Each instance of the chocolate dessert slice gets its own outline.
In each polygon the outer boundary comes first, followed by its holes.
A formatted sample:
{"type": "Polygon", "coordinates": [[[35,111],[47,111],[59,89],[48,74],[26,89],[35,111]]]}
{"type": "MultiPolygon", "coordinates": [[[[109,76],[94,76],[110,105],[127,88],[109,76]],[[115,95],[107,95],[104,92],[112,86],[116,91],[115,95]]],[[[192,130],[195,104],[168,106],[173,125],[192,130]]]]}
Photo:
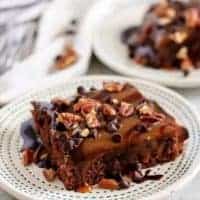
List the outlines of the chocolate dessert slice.
{"type": "Polygon", "coordinates": [[[182,70],[184,73],[184,75],[188,75],[189,72],[194,69],[198,69],[200,67],[199,62],[200,40],[200,3],[197,1],[166,0],[165,0],[154,4],[149,8],[145,14],[141,25],[133,27],[130,27],[122,33],[122,41],[128,46],[129,57],[138,63],[143,65],[157,69],[177,70],[182,70]]]}
{"type": "Polygon", "coordinates": [[[87,92],[83,87],[79,87],[77,96],[72,100],[56,98],[49,103],[39,102],[32,102],[33,108],[32,112],[35,129],[40,140],[39,150],[32,148],[27,154],[27,148],[24,149],[26,156],[32,152],[34,158],[33,161],[37,163],[43,160],[48,161],[48,166],[44,173],[45,177],[51,181],[56,174],[68,190],[76,190],[82,192],[90,191],[89,187],[98,183],[101,188],[112,189],[128,188],[130,180],[137,183],[147,180],[156,180],[162,177],[161,175],[150,175],[149,170],[144,173],[142,169],[175,160],[182,152],[185,140],[188,138],[188,132],[183,126],[179,125],[173,117],[168,114],[154,102],[146,98],[133,86],[127,83],[123,84],[114,82],[108,82],[103,84],[103,89],[99,90],[92,88],[87,92]]]}

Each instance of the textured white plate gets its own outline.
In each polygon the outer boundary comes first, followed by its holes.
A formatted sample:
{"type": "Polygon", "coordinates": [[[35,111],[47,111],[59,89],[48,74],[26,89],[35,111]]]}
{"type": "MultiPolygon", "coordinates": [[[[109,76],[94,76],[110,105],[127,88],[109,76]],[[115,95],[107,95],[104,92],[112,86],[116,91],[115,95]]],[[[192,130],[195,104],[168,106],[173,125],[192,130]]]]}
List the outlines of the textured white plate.
{"type": "Polygon", "coordinates": [[[200,70],[196,70],[191,73],[188,77],[184,77],[180,71],[172,71],[158,70],[142,66],[140,66],[132,61],[128,56],[128,52],[126,46],[121,42],[120,37],[121,32],[125,29],[130,26],[136,25],[140,23],[146,10],[155,0],[148,0],[150,1],[142,0],[102,0],[97,3],[90,12],[91,20],[93,24],[93,41],[94,49],[95,53],[100,60],[109,67],[113,70],[119,73],[130,76],[136,76],[145,79],[157,82],[168,86],[177,87],[200,87],[200,70]]]}
{"type": "Polygon", "coordinates": [[[90,76],[86,77],[67,81],[39,91],[33,91],[22,97],[4,108],[0,112],[0,186],[8,192],[20,199],[49,200],[78,200],[76,199],[85,200],[123,200],[136,200],[140,199],[153,200],[163,197],[171,192],[176,190],[185,183],[189,181],[199,171],[200,151],[200,125],[196,114],[185,100],[177,94],[160,86],[144,81],[113,76],[90,76]],[[112,80],[123,82],[127,81],[134,85],[147,97],[156,101],[166,110],[172,115],[176,117],[178,121],[185,125],[189,131],[189,135],[190,137],[185,147],[184,153],[176,161],[153,168],[153,172],[165,175],[160,181],[150,181],[140,184],[133,184],[129,189],[117,191],[113,191],[96,189],[91,193],[85,194],[76,193],[72,191],[65,190],[61,182],[58,181],[51,183],[46,182],[42,175],[41,171],[42,170],[33,165],[28,167],[25,167],[21,164],[19,151],[21,146],[19,129],[21,122],[22,122],[30,117],[30,100],[49,100],[53,97],[58,96],[62,96],[69,97],[75,94],[77,86],[81,85],[87,88],[94,86],[98,88],[102,86],[102,81],[107,81],[112,80]]]}

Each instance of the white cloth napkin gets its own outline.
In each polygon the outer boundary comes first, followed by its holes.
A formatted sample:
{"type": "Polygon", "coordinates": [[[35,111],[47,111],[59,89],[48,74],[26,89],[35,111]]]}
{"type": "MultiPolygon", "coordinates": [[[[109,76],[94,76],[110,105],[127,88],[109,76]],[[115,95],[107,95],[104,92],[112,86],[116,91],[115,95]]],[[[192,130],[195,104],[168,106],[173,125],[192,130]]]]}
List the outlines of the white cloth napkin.
{"type": "MultiPolygon", "coordinates": [[[[55,0],[47,6],[45,1],[45,6],[41,7],[42,3],[38,4],[34,4],[34,1],[32,0],[33,7],[38,6],[37,9],[25,8],[30,10],[30,11],[22,13],[15,22],[17,27],[20,28],[20,25],[25,23],[29,20],[36,19],[42,11],[44,12],[39,22],[37,33],[37,38],[35,44],[35,48],[32,52],[32,54],[22,61],[16,62],[12,67],[12,69],[0,76],[0,104],[4,104],[8,102],[33,87],[39,86],[43,81],[46,78],[53,75],[48,73],[49,68],[52,64],[53,60],[58,53],[62,51],[64,45],[71,39],[63,34],[68,27],[72,19],[79,18],[80,28],[76,40],[79,40],[79,34],[85,34],[85,32],[81,30],[85,28],[81,23],[84,23],[84,17],[88,9],[92,4],[96,0],[55,0]]],[[[84,57],[83,55],[80,62],[76,66],[70,67],[77,70],[69,68],[68,73],[65,73],[65,78],[72,76],[81,74],[86,71],[86,65],[88,65],[88,61],[91,54],[91,50],[87,50],[90,54],[86,52],[84,57]],[[82,70],[81,69],[82,66],[84,66],[82,70]]],[[[32,46],[29,40],[29,44],[18,47],[18,51],[25,51],[26,53],[31,51],[32,46]]],[[[84,46],[86,46],[83,41],[79,41],[78,45],[80,49],[89,48],[84,46]]],[[[89,37],[87,43],[91,42],[90,41],[89,37]]],[[[4,6],[6,8],[6,2],[4,6]]],[[[63,75],[60,73],[60,77],[63,75]]],[[[18,32],[15,33],[20,35],[18,32]]],[[[85,38],[87,39],[87,35],[85,38]]],[[[9,49],[13,49],[12,47],[9,49]]],[[[0,8],[1,11],[1,5],[0,8]]]]}
{"type": "Polygon", "coordinates": [[[5,0],[1,0],[0,5],[0,75],[7,70],[12,67],[14,61],[19,60],[29,55],[33,45],[35,33],[37,29],[38,19],[42,12],[45,8],[48,3],[48,0],[8,0],[10,1],[5,0]],[[22,47],[27,50],[18,50],[22,47]]]}

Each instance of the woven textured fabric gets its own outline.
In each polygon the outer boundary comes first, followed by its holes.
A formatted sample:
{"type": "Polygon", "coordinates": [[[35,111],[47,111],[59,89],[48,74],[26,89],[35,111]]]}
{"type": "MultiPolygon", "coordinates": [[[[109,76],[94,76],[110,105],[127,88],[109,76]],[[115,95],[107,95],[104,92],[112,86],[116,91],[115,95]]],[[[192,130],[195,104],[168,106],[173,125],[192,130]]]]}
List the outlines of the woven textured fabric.
{"type": "Polygon", "coordinates": [[[37,34],[37,30],[38,20],[42,12],[49,1],[50,0],[11,0],[9,1],[5,0],[1,0],[0,7],[0,75],[12,67],[15,61],[23,60],[25,58],[31,53],[34,43],[35,38],[37,34]]]}

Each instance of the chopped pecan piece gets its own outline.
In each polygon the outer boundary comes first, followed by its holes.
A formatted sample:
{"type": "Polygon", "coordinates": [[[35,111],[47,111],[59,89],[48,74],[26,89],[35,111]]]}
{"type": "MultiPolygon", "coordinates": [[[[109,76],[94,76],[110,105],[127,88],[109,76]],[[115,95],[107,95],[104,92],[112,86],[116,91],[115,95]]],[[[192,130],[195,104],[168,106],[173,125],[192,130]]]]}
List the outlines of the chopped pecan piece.
{"type": "Polygon", "coordinates": [[[185,11],[186,26],[187,25],[189,27],[193,28],[197,26],[200,26],[200,14],[198,8],[191,8],[185,11]]]}
{"type": "Polygon", "coordinates": [[[128,117],[131,116],[134,112],[134,106],[131,104],[125,102],[121,102],[121,104],[119,110],[120,115],[124,117],[128,117]]]}
{"type": "Polygon", "coordinates": [[[167,3],[163,3],[156,5],[153,11],[155,15],[159,17],[162,17],[166,16],[166,11],[168,7],[167,3]]]}
{"type": "MultiPolygon", "coordinates": [[[[161,3],[159,4],[155,7],[153,11],[158,18],[159,16],[159,20],[164,20],[168,23],[170,23],[172,20],[173,19],[176,17],[176,10],[170,7],[168,7],[170,6],[166,4],[168,3],[161,3]]],[[[165,23],[161,25],[166,25],[166,23],[165,23]]]]}
{"type": "Polygon", "coordinates": [[[48,182],[51,182],[55,180],[56,176],[56,172],[52,169],[51,168],[49,169],[45,169],[43,170],[43,174],[45,178],[48,182]]]}
{"type": "Polygon", "coordinates": [[[153,11],[154,12],[156,16],[160,17],[164,17],[172,19],[175,18],[176,14],[176,10],[168,5],[168,3],[166,2],[164,3],[162,2],[156,6],[153,11]]]}
{"type": "Polygon", "coordinates": [[[59,114],[58,115],[58,116],[56,120],[58,120],[56,121],[62,123],[67,127],[72,127],[73,125],[78,123],[82,121],[83,120],[81,116],[71,113],[61,113],[59,114]]]}
{"type": "Polygon", "coordinates": [[[114,105],[118,105],[119,104],[119,100],[115,98],[113,98],[112,100],[111,98],[111,103],[114,105]]]}
{"type": "Polygon", "coordinates": [[[64,51],[63,55],[58,55],[55,59],[55,67],[58,69],[63,69],[76,62],[78,58],[76,51],[72,48],[66,48],[65,53],[64,51]]]}
{"type": "Polygon", "coordinates": [[[168,8],[166,11],[166,13],[167,17],[171,18],[171,19],[176,17],[176,10],[172,8],[168,8]]]}
{"type": "Polygon", "coordinates": [[[33,154],[34,152],[33,151],[29,149],[25,149],[24,151],[23,149],[22,156],[22,162],[24,166],[28,166],[29,165],[33,162],[33,154]]]}
{"type": "Polygon", "coordinates": [[[124,89],[124,84],[117,82],[104,82],[103,85],[104,90],[108,91],[109,92],[118,92],[122,91],[123,87],[124,89]]]}
{"type": "Polygon", "coordinates": [[[74,111],[77,112],[81,112],[82,114],[86,114],[91,112],[93,110],[97,110],[101,105],[101,103],[100,102],[93,99],[87,98],[80,98],[78,102],[73,106],[74,111]]]}
{"type": "Polygon", "coordinates": [[[117,180],[104,178],[102,179],[101,180],[98,185],[99,185],[99,187],[103,189],[107,189],[114,190],[119,188],[119,183],[116,181],[117,180]]]}
{"type": "Polygon", "coordinates": [[[80,133],[81,136],[84,137],[88,137],[90,133],[89,129],[85,128],[86,129],[83,129],[80,133]]]}
{"type": "Polygon", "coordinates": [[[188,33],[185,31],[178,31],[170,35],[170,37],[174,42],[178,44],[182,44],[188,37],[188,33]]]}
{"type": "Polygon", "coordinates": [[[158,24],[163,26],[171,23],[172,20],[171,19],[166,17],[163,17],[158,19],[158,24]]]}
{"type": "Polygon", "coordinates": [[[141,115],[140,118],[143,122],[151,123],[155,123],[160,121],[164,119],[166,117],[162,114],[158,113],[154,113],[150,115],[148,114],[141,115]]]}
{"type": "Polygon", "coordinates": [[[96,128],[100,126],[100,123],[97,117],[96,111],[91,111],[91,112],[85,115],[86,122],[89,128],[96,128]]]}
{"type": "Polygon", "coordinates": [[[145,102],[137,106],[137,108],[136,108],[140,115],[152,115],[153,113],[153,108],[149,105],[147,105],[149,104],[145,102]]]}
{"type": "Polygon", "coordinates": [[[77,192],[84,193],[92,192],[92,187],[86,183],[85,184],[77,189],[77,192]]]}
{"type": "Polygon", "coordinates": [[[107,104],[103,104],[102,109],[103,114],[107,116],[114,116],[118,113],[116,111],[111,105],[107,104]]]}
{"type": "Polygon", "coordinates": [[[187,59],[188,57],[188,51],[187,47],[183,47],[181,48],[180,48],[176,55],[177,58],[180,59],[187,59]]]}
{"type": "Polygon", "coordinates": [[[181,63],[181,68],[184,72],[188,72],[192,70],[193,69],[193,65],[192,61],[188,58],[184,59],[183,59],[181,63]]]}

